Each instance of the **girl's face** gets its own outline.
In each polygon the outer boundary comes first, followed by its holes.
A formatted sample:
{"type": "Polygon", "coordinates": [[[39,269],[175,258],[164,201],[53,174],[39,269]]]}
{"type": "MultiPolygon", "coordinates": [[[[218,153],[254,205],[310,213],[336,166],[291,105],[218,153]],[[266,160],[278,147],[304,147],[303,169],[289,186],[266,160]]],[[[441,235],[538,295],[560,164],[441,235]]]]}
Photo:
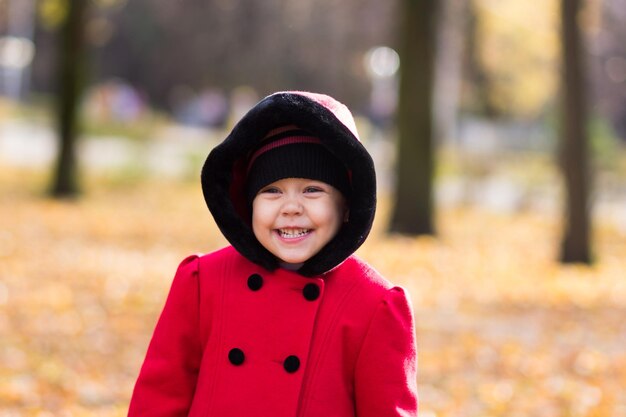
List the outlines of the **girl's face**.
{"type": "Polygon", "coordinates": [[[296,178],[286,178],[263,187],[254,198],[252,206],[252,225],[254,233],[259,242],[282,262],[296,268],[317,253],[335,236],[348,214],[347,205],[342,194],[331,185],[316,180],[296,178]]]}

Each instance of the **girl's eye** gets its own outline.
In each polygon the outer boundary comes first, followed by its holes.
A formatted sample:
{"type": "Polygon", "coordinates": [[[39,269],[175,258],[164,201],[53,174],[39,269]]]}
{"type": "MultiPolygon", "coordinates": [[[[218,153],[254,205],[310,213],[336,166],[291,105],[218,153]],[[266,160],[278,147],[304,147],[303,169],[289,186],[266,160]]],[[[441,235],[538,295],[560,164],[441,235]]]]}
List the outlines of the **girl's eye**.
{"type": "Polygon", "coordinates": [[[312,193],[323,192],[323,190],[321,187],[313,186],[309,186],[305,188],[304,192],[307,193],[312,193]]]}
{"type": "Polygon", "coordinates": [[[275,194],[280,192],[281,191],[277,188],[273,187],[266,187],[268,188],[264,188],[258,193],[264,193],[275,194]]]}

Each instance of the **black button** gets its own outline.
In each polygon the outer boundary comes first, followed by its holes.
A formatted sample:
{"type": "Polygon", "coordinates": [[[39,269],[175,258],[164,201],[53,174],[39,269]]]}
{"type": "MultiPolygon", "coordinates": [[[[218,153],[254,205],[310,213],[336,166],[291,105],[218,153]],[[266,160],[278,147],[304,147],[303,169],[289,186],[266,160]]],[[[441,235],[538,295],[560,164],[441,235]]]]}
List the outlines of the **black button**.
{"type": "Polygon", "coordinates": [[[249,288],[253,291],[257,291],[262,287],[263,283],[263,278],[258,274],[252,274],[248,279],[247,284],[249,288]]]}
{"type": "Polygon", "coordinates": [[[320,290],[318,285],[312,283],[308,283],[303,289],[303,294],[305,298],[309,301],[313,301],[317,299],[318,298],[320,294],[320,290]]]}
{"type": "Polygon", "coordinates": [[[294,373],[295,372],[299,369],[300,365],[300,361],[298,357],[294,355],[289,355],[285,360],[283,365],[285,370],[290,373],[294,373]]]}
{"type": "Polygon", "coordinates": [[[229,360],[232,364],[237,366],[242,364],[243,363],[245,358],[244,354],[242,350],[238,348],[235,348],[231,349],[228,355],[229,360]]]}

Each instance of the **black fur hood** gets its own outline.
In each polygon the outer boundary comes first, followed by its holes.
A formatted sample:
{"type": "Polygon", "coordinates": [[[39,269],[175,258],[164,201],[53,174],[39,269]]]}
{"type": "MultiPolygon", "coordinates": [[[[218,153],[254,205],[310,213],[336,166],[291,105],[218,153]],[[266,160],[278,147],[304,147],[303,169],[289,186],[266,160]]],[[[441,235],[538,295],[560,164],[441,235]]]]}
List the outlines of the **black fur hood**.
{"type": "Polygon", "coordinates": [[[279,266],[277,259],[257,241],[252,230],[245,190],[247,158],[250,152],[269,131],[280,126],[292,124],[309,131],[320,139],[324,145],[340,159],[348,168],[351,180],[352,193],[349,203],[350,217],[335,236],[322,250],[305,262],[298,272],[306,277],[324,274],[344,261],[363,243],[370,231],[374,217],[376,204],[376,177],[372,159],[359,140],[353,117],[347,107],[327,95],[304,92],[280,92],[266,97],[257,104],[238,122],[225,140],[210,152],[202,169],[201,178],[203,193],[208,207],[221,231],[234,248],[249,260],[273,271],[279,266]]]}

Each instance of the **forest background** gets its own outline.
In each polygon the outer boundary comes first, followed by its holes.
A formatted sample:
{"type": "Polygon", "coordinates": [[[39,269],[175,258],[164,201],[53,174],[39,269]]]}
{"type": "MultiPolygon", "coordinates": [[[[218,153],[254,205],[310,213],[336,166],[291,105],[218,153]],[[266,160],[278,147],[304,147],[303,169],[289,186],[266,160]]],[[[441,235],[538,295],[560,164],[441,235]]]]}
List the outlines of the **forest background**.
{"type": "Polygon", "coordinates": [[[378,165],[381,205],[372,237],[359,253],[391,280],[409,288],[414,302],[420,357],[421,416],[626,416],[626,329],[622,319],[626,305],[626,155],[626,2],[622,0],[587,0],[577,22],[585,35],[593,179],[594,265],[559,265],[557,253],[562,226],[563,187],[558,165],[559,86],[561,75],[558,2],[446,0],[439,10],[434,97],[434,116],[437,135],[435,190],[437,235],[429,237],[409,237],[386,233],[393,192],[397,130],[395,122],[398,87],[398,26],[405,2],[356,1],[89,0],[85,89],[81,99],[81,140],[78,145],[81,198],[57,201],[46,197],[58,146],[54,108],[58,93],[59,31],[68,11],[66,0],[0,0],[0,299],[0,416],[122,416],[125,410],[152,329],[178,261],[189,253],[209,251],[226,244],[207,213],[196,178],[205,156],[254,102],[275,90],[300,89],[329,93],[347,104],[356,114],[362,138],[378,165]]]}

